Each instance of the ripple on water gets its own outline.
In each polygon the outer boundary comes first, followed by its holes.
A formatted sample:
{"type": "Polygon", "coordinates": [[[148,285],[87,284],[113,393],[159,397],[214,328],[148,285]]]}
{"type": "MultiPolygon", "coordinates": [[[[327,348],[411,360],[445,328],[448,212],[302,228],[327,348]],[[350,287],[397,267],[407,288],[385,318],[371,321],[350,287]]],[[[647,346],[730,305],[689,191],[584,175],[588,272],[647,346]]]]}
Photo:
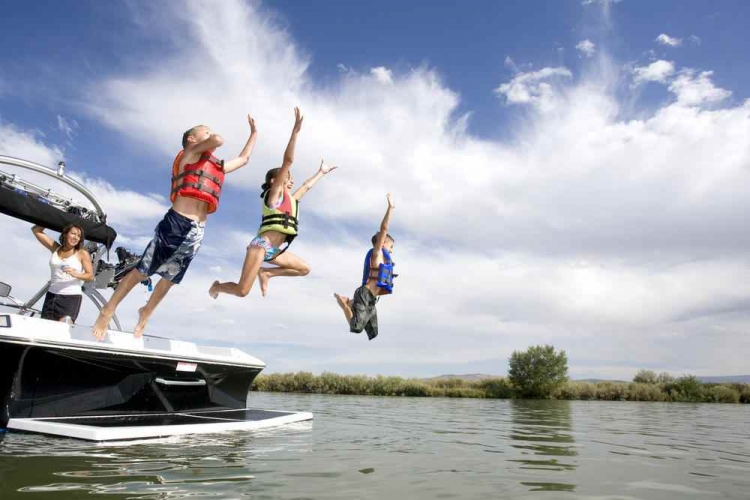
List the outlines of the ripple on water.
{"type": "Polygon", "coordinates": [[[213,498],[297,499],[392,498],[559,498],[563,495],[592,499],[711,498],[744,499],[750,498],[750,407],[735,405],[682,405],[655,403],[471,400],[257,394],[258,407],[313,411],[315,422],[252,433],[235,433],[98,445],[80,441],[17,433],[0,434],[0,499],[33,498],[33,494],[71,498],[93,495],[119,495],[134,499],[213,498]]]}

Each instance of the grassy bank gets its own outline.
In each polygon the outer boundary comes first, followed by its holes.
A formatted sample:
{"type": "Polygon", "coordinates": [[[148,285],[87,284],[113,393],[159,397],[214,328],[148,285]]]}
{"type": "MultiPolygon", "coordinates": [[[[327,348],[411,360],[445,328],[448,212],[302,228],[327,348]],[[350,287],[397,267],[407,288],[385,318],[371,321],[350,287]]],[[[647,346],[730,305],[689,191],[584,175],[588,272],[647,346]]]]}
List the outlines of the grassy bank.
{"type": "MultiPolygon", "coordinates": [[[[382,376],[370,377],[354,375],[348,376],[326,373],[317,376],[307,372],[258,375],[253,387],[255,391],[358,395],[429,397],[500,398],[513,398],[517,396],[514,387],[506,378],[490,378],[474,381],[469,381],[457,378],[424,380],[382,376]]],[[[662,383],[614,382],[601,382],[595,383],[568,381],[552,393],[552,399],[693,402],[750,403],[750,384],[730,383],[717,384],[700,382],[693,376],[685,376],[662,383]]]]}

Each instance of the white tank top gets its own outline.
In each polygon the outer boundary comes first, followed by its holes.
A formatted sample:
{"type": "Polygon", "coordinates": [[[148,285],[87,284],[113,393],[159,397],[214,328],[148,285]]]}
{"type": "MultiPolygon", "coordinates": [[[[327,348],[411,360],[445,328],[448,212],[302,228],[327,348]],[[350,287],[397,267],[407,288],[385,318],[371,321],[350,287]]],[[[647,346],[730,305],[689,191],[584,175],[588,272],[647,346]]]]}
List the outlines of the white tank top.
{"type": "Polygon", "coordinates": [[[49,263],[51,271],[51,283],[48,292],[61,295],[81,295],[83,281],[75,278],[63,271],[63,266],[68,266],[73,270],[79,272],[83,272],[83,267],[81,262],[76,253],[67,258],[63,259],[59,256],[56,249],[52,254],[49,263]]]}

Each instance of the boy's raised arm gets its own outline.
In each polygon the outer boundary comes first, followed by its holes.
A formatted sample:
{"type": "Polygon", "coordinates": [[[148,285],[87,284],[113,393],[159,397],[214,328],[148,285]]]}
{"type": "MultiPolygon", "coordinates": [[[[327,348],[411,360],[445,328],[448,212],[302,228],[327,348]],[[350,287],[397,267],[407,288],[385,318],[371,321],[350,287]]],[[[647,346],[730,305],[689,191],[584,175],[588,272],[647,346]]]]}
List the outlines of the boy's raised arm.
{"type": "Polygon", "coordinates": [[[195,153],[199,154],[207,151],[215,149],[222,146],[224,142],[223,138],[218,134],[214,133],[204,140],[199,142],[189,143],[185,148],[185,153],[195,153]]]}
{"type": "Polygon", "coordinates": [[[257,130],[254,119],[248,114],[247,117],[251,132],[246,144],[236,159],[225,161],[224,168],[225,173],[229,173],[247,164],[251,155],[257,136],[257,130]]]}
{"type": "Polygon", "coordinates": [[[380,230],[374,245],[373,244],[374,254],[380,252],[385,242],[388,232],[389,224],[392,210],[395,208],[395,205],[393,197],[391,193],[387,194],[388,207],[380,225],[380,230]]]}

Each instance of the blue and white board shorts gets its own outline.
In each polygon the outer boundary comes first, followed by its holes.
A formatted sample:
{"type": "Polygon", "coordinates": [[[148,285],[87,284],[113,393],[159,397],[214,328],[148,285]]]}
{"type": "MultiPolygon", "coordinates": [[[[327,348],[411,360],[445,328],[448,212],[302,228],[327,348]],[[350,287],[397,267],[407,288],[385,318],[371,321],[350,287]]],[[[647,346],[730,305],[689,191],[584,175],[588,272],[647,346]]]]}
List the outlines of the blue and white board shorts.
{"type": "Polygon", "coordinates": [[[179,284],[183,278],[186,271],[201,246],[204,233],[205,224],[194,221],[170,209],[156,227],[153,239],[149,243],[136,267],[138,271],[147,276],[157,274],[175,284],[179,284]]]}

